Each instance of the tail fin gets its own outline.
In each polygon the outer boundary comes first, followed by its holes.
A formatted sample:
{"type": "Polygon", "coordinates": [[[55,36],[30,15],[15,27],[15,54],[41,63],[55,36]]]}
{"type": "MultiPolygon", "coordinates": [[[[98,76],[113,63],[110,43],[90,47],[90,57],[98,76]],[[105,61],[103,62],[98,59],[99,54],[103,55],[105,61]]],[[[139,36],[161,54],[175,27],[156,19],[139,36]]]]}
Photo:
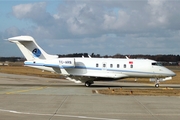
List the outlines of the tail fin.
{"type": "Polygon", "coordinates": [[[14,37],[7,39],[11,42],[12,42],[16,43],[19,48],[23,54],[26,58],[27,60],[42,59],[49,59],[58,58],[58,56],[56,55],[50,55],[48,54],[40,47],[38,45],[35,41],[31,36],[16,36],[18,37],[14,37]]]}

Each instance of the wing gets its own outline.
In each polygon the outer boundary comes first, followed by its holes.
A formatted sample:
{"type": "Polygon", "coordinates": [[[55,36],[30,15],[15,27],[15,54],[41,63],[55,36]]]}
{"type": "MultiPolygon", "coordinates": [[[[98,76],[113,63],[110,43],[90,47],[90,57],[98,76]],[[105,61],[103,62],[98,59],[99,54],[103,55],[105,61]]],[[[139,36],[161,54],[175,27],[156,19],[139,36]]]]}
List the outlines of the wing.
{"type": "Polygon", "coordinates": [[[91,76],[87,76],[73,75],[68,76],[65,78],[76,83],[86,83],[88,81],[112,81],[122,79],[127,77],[127,75],[122,74],[120,75],[117,77],[118,76],[114,77],[103,77],[91,76]]]}

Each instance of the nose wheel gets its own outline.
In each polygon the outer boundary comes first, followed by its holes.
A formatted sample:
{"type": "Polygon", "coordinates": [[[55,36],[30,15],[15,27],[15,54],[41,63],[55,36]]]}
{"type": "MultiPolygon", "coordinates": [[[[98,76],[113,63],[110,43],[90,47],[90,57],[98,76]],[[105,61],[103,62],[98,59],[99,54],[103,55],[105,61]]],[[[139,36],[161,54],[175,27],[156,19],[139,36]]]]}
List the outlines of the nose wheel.
{"type": "Polygon", "coordinates": [[[155,85],[156,88],[159,88],[159,84],[157,82],[155,85]]]}

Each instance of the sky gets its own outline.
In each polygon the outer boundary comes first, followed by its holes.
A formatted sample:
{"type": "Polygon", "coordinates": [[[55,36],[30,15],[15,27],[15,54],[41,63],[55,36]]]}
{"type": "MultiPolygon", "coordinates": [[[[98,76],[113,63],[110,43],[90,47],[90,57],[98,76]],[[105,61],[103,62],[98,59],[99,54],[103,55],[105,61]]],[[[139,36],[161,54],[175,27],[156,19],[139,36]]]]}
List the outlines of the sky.
{"type": "Polygon", "coordinates": [[[39,45],[49,54],[60,54],[83,53],[106,55],[125,54],[148,54],[152,55],[163,54],[169,54],[180,55],[180,15],[179,11],[180,5],[180,0],[42,0],[44,1],[36,0],[0,0],[0,57],[10,57],[14,56],[19,57],[23,57],[23,55],[15,44],[9,42],[5,39],[12,37],[23,35],[28,35],[33,37],[39,45]]]}

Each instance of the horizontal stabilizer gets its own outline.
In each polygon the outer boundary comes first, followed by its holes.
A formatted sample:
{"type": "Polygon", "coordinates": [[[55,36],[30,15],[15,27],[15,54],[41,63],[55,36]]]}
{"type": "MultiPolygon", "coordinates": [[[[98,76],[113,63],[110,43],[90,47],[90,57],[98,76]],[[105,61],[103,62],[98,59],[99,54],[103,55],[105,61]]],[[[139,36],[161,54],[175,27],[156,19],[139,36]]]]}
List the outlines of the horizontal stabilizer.
{"type": "Polygon", "coordinates": [[[16,41],[34,41],[34,39],[30,36],[16,36],[18,37],[14,37],[7,39],[11,42],[16,41]]]}
{"type": "Polygon", "coordinates": [[[11,42],[16,43],[16,44],[19,48],[23,54],[26,58],[27,60],[31,60],[44,59],[42,60],[49,59],[54,59],[59,57],[56,55],[50,55],[48,54],[39,46],[38,45],[34,39],[33,37],[29,36],[16,36],[18,37],[14,37],[7,39],[11,42]]]}

